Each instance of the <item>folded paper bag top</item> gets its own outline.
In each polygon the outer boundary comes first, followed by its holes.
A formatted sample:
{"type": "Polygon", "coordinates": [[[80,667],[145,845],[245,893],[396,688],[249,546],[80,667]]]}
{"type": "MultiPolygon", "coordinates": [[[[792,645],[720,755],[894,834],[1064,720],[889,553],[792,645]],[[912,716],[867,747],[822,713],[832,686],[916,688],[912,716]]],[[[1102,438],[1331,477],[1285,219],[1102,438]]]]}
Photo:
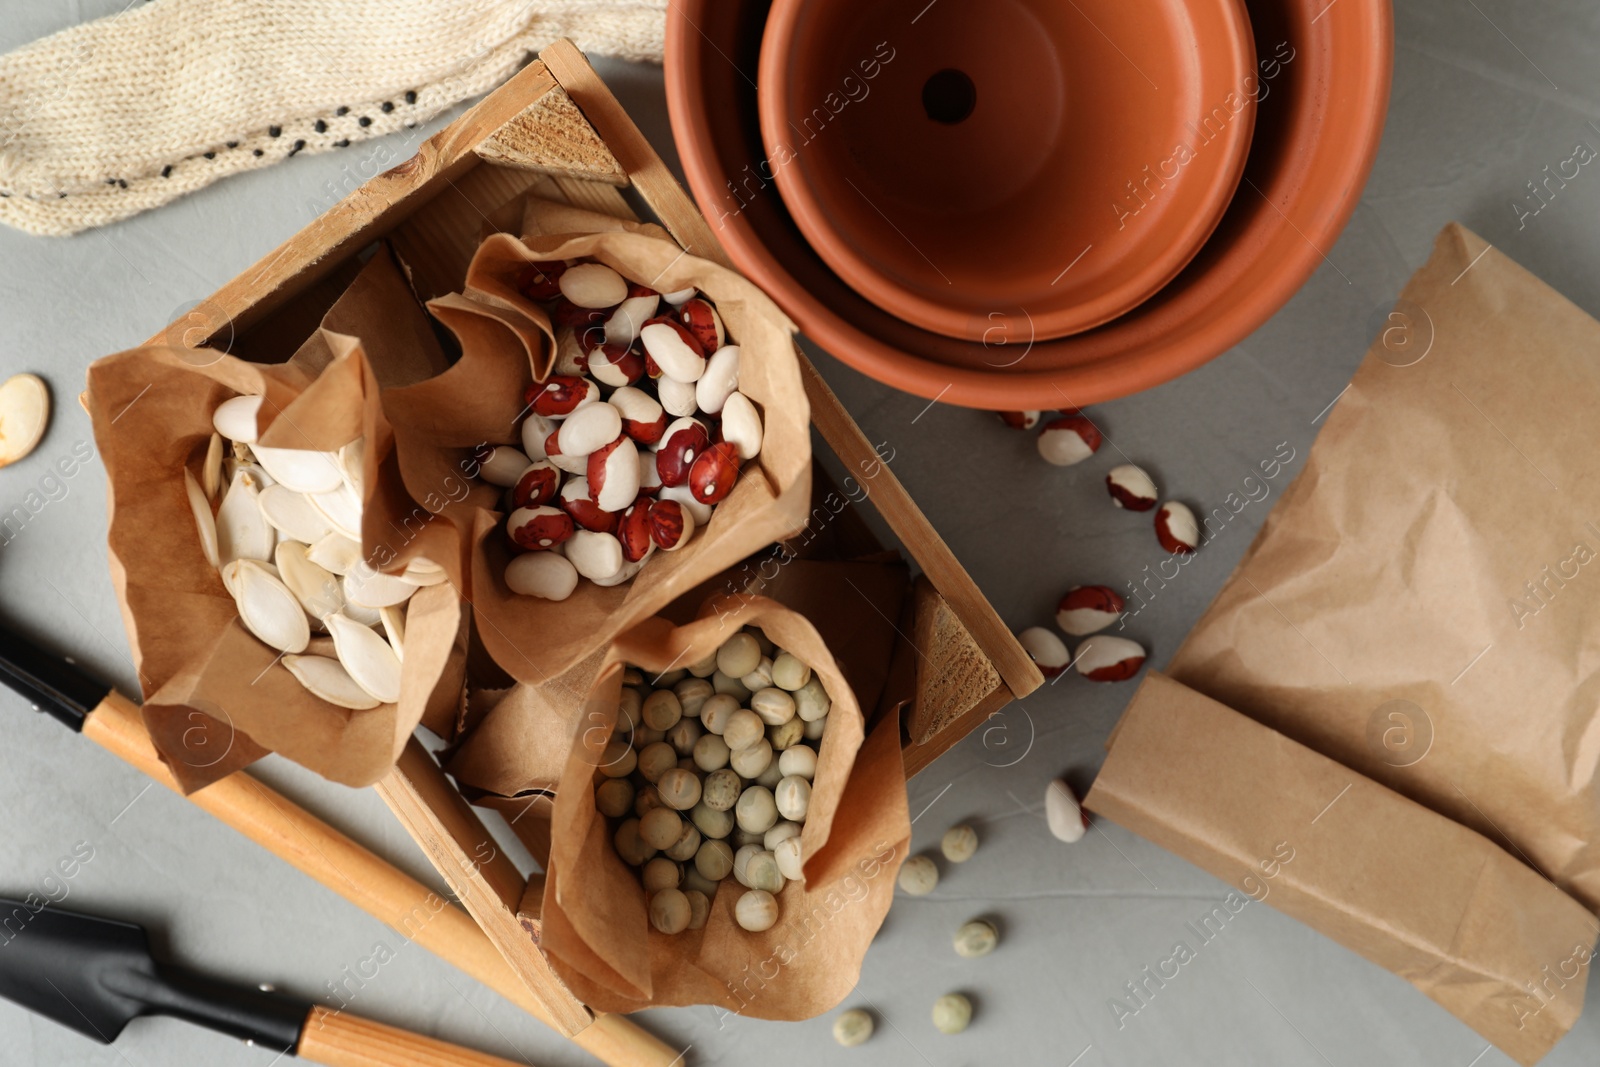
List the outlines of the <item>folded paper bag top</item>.
{"type": "Polygon", "coordinates": [[[1161,845],[1399,975],[1522,1064],[1534,1064],[1569,1030],[1581,1011],[1598,922],[1579,903],[1484,837],[1159,673],[1144,680],[1115,732],[1107,759],[1085,802],[1090,809],[1161,845]]]}
{"type": "Polygon", "coordinates": [[[1600,447],[1600,323],[1480,239],[1454,223],[1439,234],[1431,259],[1408,283],[1390,320],[1397,328],[1379,336],[1251,550],[1171,661],[1170,676],[1497,841],[1592,909],[1600,909],[1600,690],[1600,482],[1592,468],[1600,447]]]}

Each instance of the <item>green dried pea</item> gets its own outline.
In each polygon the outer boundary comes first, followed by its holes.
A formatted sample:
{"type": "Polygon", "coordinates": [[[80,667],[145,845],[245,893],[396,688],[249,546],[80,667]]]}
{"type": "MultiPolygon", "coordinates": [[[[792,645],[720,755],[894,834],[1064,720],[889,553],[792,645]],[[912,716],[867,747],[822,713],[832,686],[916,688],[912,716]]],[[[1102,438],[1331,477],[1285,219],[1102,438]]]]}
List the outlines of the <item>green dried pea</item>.
{"type": "Polygon", "coordinates": [[[662,851],[675,845],[682,835],[683,823],[677,812],[669,808],[663,807],[649,811],[639,819],[638,834],[641,840],[653,850],[662,851]]]}
{"type": "Polygon", "coordinates": [[[741,777],[747,779],[757,779],[773,763],[773,749],[769,741],[763,738],[755,743],[731,752],[729,761],[731,769],[741,777]]]}
{"type": "Polygon", "coordinates": [[[948,861],[956,863],[964,863],[972,857],[978,846],[978,836],[970,826],[963,824],[948,829],[941,840],[941,850],[948,861]]]}
{"type": "Polygon", "coordinates": [[[666,888],[656,893],[650,898],[649,915],[652,926],[663,934],[674,935],[689,927],[692,920],[693,911],[690,899],[685,893],[675,888],[666,888]]]}
{"type": "Polygon", "coordinates": [[[957,954],[965,958],[974,958],[987,955],[994,950],[998,942],[998,932],[992,924],[983,920],[973,920],[961,925],[954,938],[954,947],[957,954]]]}
{"type": "Polygon", "coordinates": [[[665,732],[677,724],[682,716],[682,708],[677,696],[671,690],[656,690],[643,700],[641,713],[646,727],[665,732]]]}
{"type": "Polygon", "coordinates": [[[679,701],[683,716],[687,718],[698,718],[707,699],[714,695],[714,690],[710,682],[702,678],[690,678],[679,682],[673,690],[679,701]]]}
{"type": "Polygon", "coordinates": [[[687,925],[687,929],[696,930],[703,928],[708,920],[710,908],[710,899],[702,890],[688,889],[683,892],[690,905],[690,918],[687,925]]]}
{"type": "Polygon", "coordinates": [[[773,684],[779,688],[791,692],[798,691],[811,680],[812,675],[811,668],[791,653],[783,650],[774,660],[771,675],[773,684]]]}
{"type": "Polygon", "coordinates": [[[851,1009],[842,1013],[834,1022],[832,1031],[835,1041],[844,1048],[860,1046],[872,1036],[874,1029],[873,1019],[866,1011],[859,1009],[851,1009]]]}
{"type": "Polygon", "coordinates": [[[702,789],[701,804],[717,812],[729,812],[734,808],[744,787],[737,772],[729,768],[724,768],[712,772],[705,778],[702,789]]]}
{"type": "Polygon", "coordinates": [[[655,893],[667,889],[676,889],[681,882],[682,872],[678,864],[670,859],[658,856],[647,862],[642,870],[642,884],[647,893],[655,893]]]}
{"type": "Polygon", "coordinates": [[[944,1034],[959,1034],[967,1028],[972,1018],[972,1006],[969,998],[957,993],[952,993],[940,997],[935,1003],[932,1010],[932,1020],[935,1027],[944,1034]]]}
{"type": "Polygon", "coordinates": [[[620,818],[626,815],[633,809],[635,789],[632,783],[625,778],[608,778],[596,788],[596,808],[603,815],[610,818],[620,818]]]}
{"type": "Polygon", "coordinates": [[[642,866],[656,855],[656,850],[643,841],[639,833],[640,823],[639,819],[629,819],[620,824],[613,837],[613,844],[620,858],[631,866],[642,866]]]}
{"type": "Polygon", "coordinates": [[[694,859],[695,870],[703,878],[712,883],[720,882],[732,873],[735,858],[733,850],[724,840],[707,840],[702,843],[694,859]]]}
{"type": "Polygon", "coordinates": [[[797,705],[793,695],[780,688],[770,686],[754,692],[750,700],[750,709],[757,714],[765,726],[779,726],[796,717],[797,705]]]}
{"type": "Polygon", "coordinates": [[[736,821],[731,810],[719,810],[708,807],[703,801],[690,810],[690,818],[705,838],[716,840],[725,838],[731,833],[736,821]]]}
{"type": "Polygon", "coordinates": [[[742,632],[731,636],[717,651],[717,670],[732,679],[739,679],[753,671],[759,666],[762,656],[760,645],[755,636],[742,632]]]}
{"type": "Polygon", "coordinates": [[[923,896],[931,893],[938,883],[939,875],[937,867],[931,858],[919,855],[909,858],[902,867],[898,876],[898,884],[901,890],[912,896],[923,896]]]}
{"type": "Polygon", "coordinates": [[[599,770],[607,777],[616,778],[624,778],[633,772],[637,765],[637,755],[627,739],[613,738],[601,754],[599,770]]]}
{"type": "Polygon", "coordinates": [[[804,738],[806,723],[797,717],[789,720],[782,724],[767,727],[767,739],[773,750],[780,752],[786,751],[800,744],[804,738]]]}
{"type": "Polygon", "coordinates": [[[771,928],[777,921],[779,914],[779,906],[774,896],[765,890],[751,889],[742,894],[735,904],[735,919],[742,928],[751,932],[761,932],[771,928]]]}
{"type": "Polygon", "coordinates": [[[679,756],[674,747],[663,740],[649,745],[639,752],[636,768],[646,781],[655,785],[667,771],[677,766],[679,756]]]}
{"type": "Polygon", "coordinates": [[[693,771],[675,766],[662,775],[656,785],[661,798],[666,806],[677,811],[686,811],[693,808],[700,802],[702,795],[701,781],[693,771]]]}
{"type": "Polygon", "coordinates": [[[779,814],[775,799],[771,790],[762,786],[751,786],[741,794],[735,806],[735,814],[738,825],[743,829],[756,834],[763,834],[777,822],[779,814]]]}
{"type": "Polygon", "coordinates": [[[710,773],[728,767],[731,751],[721,736],[713,733],[706,733],[696,741],[693,753],[693,760],[700,770],[710,773]]]}

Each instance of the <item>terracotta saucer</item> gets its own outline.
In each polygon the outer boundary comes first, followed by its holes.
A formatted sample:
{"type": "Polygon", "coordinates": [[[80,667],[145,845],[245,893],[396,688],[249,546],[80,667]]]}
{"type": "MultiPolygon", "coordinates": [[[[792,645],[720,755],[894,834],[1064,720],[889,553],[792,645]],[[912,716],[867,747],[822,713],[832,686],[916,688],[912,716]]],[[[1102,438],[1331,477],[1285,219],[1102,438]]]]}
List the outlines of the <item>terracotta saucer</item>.
{"type": "Polygon", "coordinates": [[[975,341],[998,327],[1053,339],[1109,321],[1147,299],[1192,259],[1220,219],[1240,179],[1255,117],[1255,57],[1244,0],[1078,0],[873,0],[774,0],[760,51],[758,103],[763,140],[783,201],[816,252],[853,289],[886,311],[924,329],[975,341]]]}
{"type": "Polygon", "coordinates": [[[1393,20],[1386,0],[1247,0],[1256,46],[1260,99],[1243,183],[1213,235],[1186,269],[1145,303],[1113,321],[1072,337],[1043,341],[1024,330],[998,330],[975,343],[916,328],[868,302],[828,268],[799,231],[781,201],[760,136],[755,75],[768,6],[764,0],[674,0],[668,11],[666,73],[670,117],[690,187],[732,260],[775,299],[816,343],[860,372],[914,394],[972,407],[1031,410],[1092,403],[1149,388],[1199,366],[1242,339],[1282,306],[1320,264],[1355,207],[1381,137],[1391,73],[1393,20]]]}

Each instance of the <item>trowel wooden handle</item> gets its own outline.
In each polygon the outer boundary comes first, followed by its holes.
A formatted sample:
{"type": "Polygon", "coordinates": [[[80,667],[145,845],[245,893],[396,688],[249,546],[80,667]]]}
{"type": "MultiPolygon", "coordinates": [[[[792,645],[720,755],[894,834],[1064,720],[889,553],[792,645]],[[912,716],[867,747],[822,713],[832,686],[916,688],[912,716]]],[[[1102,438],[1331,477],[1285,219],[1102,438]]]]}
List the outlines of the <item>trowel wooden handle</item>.
{"type": "Polygon", "coordinates": [[[313,1008],[304,1027],[296,1054],[300,1059],[330,1067],[524,1067],[518,1063],[409,1032],[404,1030],[318,1006],[313,1008]]]}
{"type": "MultiPolygon", "coordinates": [[[[465,972],[553,1028],[558,1026],[545,1007],[514,972],[476,923],[461,909],[248,774],[240,771],[187,796],[192,802],[396,930],[400,934],[465,972]]],[[[152,744],[137,706],[113,691],[84,719],[83,735],[175,792],[181,791],[152,744]]],[[[672,1067],[683,1062],[678,1052],[622,1015],[601,1015],[570,1039],[610,1067],[672,1067]]]]}

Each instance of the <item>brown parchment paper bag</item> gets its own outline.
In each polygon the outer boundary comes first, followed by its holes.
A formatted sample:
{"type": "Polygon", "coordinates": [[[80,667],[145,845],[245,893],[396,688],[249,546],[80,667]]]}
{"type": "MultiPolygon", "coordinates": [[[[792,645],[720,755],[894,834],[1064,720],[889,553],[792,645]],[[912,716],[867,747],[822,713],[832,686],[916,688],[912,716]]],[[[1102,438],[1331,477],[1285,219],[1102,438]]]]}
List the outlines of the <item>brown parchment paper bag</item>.
{"type": "Polygon", "coordinates": [[[542,908],[542,946],[556,972],[581,1000],[597,1010],[626,1012],[652,1006],[710,1004],[751,1017],[790,1020],[811,1018],[833,1007],[855,987],[863,957],[891,903],[896,873],[907,853],[910,831],[897,713],[884,715],[868,736],[860,709],[817,631],[805,618],[761,596],[710,601],[701,620],[677,627],[663,619],[649,619],[615,638],[583,710],[557,791],[542,908]],[[744,932],[733,919],[733,904],[743,889],[731,880],[721,883],[705,928],[668,937],[651,929],[638,872],[615,855],[607,822],[593,806],[594,770],[613,731],[625,664],[659,672],[702,657],[748,623],[805,660],[833,699],[805,827],[806,883],[790,882],[779,895],[780,919],[770,931],[744,932]]]}
{"type": "Polygon", "coordinates": [[[1192,861],[1247,894],[1283,911],[1406,979],[1520,1063],[1533,1064],[1573,1025],[1581,1012],[1596,921],[1579,903],[1485,837],[1159,673],[1146,678],[1117,730],[1115,742],[1087,800],[1093,810],[1192,861]]]}
{"type": "Polygon", "coordinates": [[[809,409],[794,349],[794,326],[759,289],[732,271],[686,254],[671,241],[624,230],[573,236],[488,236],[470,263],[465,293],[431,301],[428,308],[459,338],[464,356],[449,372],[402,392],[410,410],[429,411],[439,451],[470,467],[470,450],[483,443],[521,446],[519,426],[529,385],[548,377],[554,355],[549,323],[541,307],[518,294],[514,281],[530,262],[591,257],[612,267],[628,279],[666,292],[696,286],[715,302],[730,337],[741,347],[740,387],[759,407],[765,427],[762,454],[744,467],[736,487],[683,550],[655,554],[633,581],[605,589],[583,580],[568,600],[555,602],[512,594],[502,578],[514,550],[503,530],[503,513],[479,507],[472,526],[471,596],[478,635],[497,663],[520,682],[541,685],[566,672],[617,634],[735,562],[804,526],[810,493],[809,409]]]}
{"type": "MultiPolygon", "coordinates": [[[[482,712],[451,755],[446,768],[480,804],[515,813],[523,810],[522,798],[538,792],[554,792],[566,767],[573,731],[607,655],[604,647],[562,675],[538,686],[520,683],[506,690],[474,694],[473,702],[482,712]]],[[[910,690],[890,686],[890,666],[901,638],[891,620],[900,617],[908,581],[909,569],[897,555],[891,560],[862,561],[791,559],[776,568],[769,579],[761,568],[761,595],[805,617],[818,632],[857,703],[865,711],[910,700],[910,690]]],[[[745,577],[743,567],[697,586],[661,612],[659,617],[676,624],[688,624],[701,616],[709,602],[730,595],[729,589],[745,577]]]]}
{"type": "Polygon", "coordinates": [[[185,790],[195,790],[274,750],[336,781],[365,786],[386,774],[415,725],[431,710],[460,703],[464,662],[459,594],[465,559],[460,533],[417,508],[400,485],[395,432],[380,403],[383,382],[438,372],[444,361],[425,318],[385,250],[380,250],[324,320],[324,326],[285,364],[255,365],[209,349],[141,348],[109,356],[90,366],[85,399],[109,478],[109,559],[144,696],[143,718],[159,751],[185,790]],[[424,554],[451,572],[452,581],[420,590],[410,601],[401,702],[359,712],[328,705],[299,686],[270,649],[245,631],[217,573],[204,559],[182,479],[185,466],[198,473],[212,432],[211,413],[220,402],[238,394],[261,394],[260,442],[268,446],[329,451],[365,435],[363,540],[368,560],[391,573],[424,554]]]}
{"type": "MultiPolygon", "coordinates": [[[[1301,473],[1279,501],[1249,552],[1167,668],[1172,680],[1327,757],[1370,791],[1378,782],[1440,817],[1408,819],[1403,840],[1377,814],[1359,824],[1375,857],[1398,851],[1437,856],[1439,863],[1390,881],[1379,865],[1362,863],[1363,876],[1309,862],[1298,869],[1308,894],[1323,898],[1307,921],[1408,979],[1521,1062],[1534,1062],[1575,1019],[1587,971],[1565,972],[1574,939],[1592,945],[1594,928],[1558,897],[1564,893],[1592,911],[1600,904],[1600,598],[1600,480],[1592,471],[1600,442],[1600,324],[1480,239],[1454,223],[1441,232],[1430,261],[1408,284],[1389,323],[1328,418],[1301,473]],[[1498,914],[1506,925],[1492,938],[1463,926],[1454,942],[1432,926],[1429,941],[1409,939],[1418,900],[1459,901],[1463,879],[1474,894],[1464,920],[1498,914]],[[1525,863],[1549,882],[1513,880],[1510,862],[1525,863]],[[1524,1027],[1516,1015],[1551,1003],[1524,1027]]],[[[1241,747],[1210,751],[1206,777],[1220,790],[1272,776],[1250,806],[1210,807],[1180,823],[1161,776],[1121,776],[1115,810],[1145,809],[1137,828],[1202,864],[1208,849],[1273,824],[1269,805],[1310,802],[1293,778],[1277,773],[1271,752],[1241,747]]],[[[1146,764],[1150,737],[1124,726],[1112,739],[1112,760],[1146,764]]],[[[1114,793],[1097,784],[1088,804],[1111,814],[1114,793]]],[[[1128,716],[1159,698],[1146,688],[1128,716]]]]}

